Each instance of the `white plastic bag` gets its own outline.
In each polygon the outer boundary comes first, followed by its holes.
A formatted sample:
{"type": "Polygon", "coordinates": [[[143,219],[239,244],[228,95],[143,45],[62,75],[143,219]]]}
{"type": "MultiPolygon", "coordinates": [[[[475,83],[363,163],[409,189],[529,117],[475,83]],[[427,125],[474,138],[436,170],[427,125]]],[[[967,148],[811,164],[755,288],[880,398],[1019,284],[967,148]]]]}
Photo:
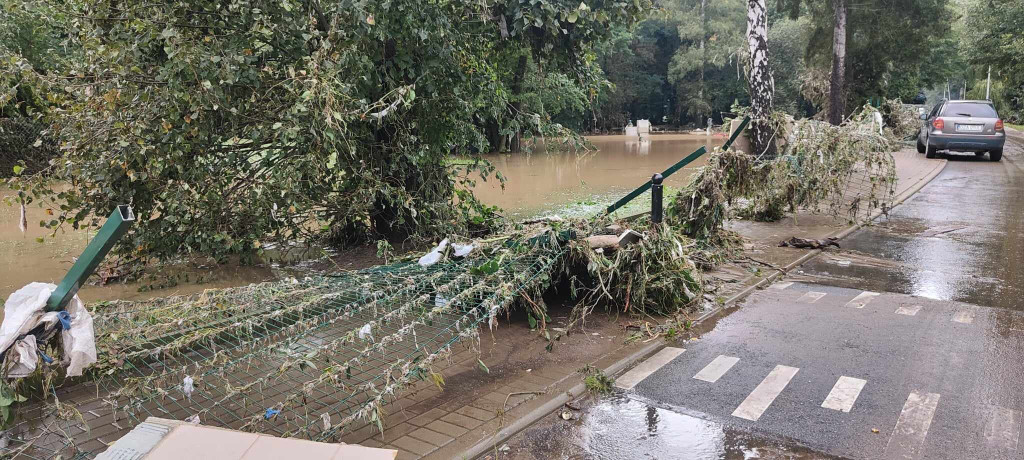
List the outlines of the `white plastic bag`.
{"type": "Polygon", "coordinates": [[[10,358],[14,364],[7,374],[8,378],[20,378],[28,376],[36,369],[38,360],[36,340],[35,335],[28,335],[24,338],[16,341],[8,353],[13,355],[10,358]]]}
{"type": "Polygon", "coordinates": [[[441,260],[442,255],[448,244],[449,240],[447,238],[443,240],[442,239],[441,243],[430,252],[419,259],[418,263],[420,266],[427,267],[432,265],[436,263],[441,260]]]}
{"type": "Polygon", "coordinates": [[[454,251],[454,257],[464,257],[468,255],[474,248],[474,244],[461,245],[453,242],[452,246],[454,251]]]}
{"type": "MultiPolygon", "coordinates": [[[[58,312],[44,312],[47,300],[57,287],[55,284],[34,282],[27,285],[12,294],[5,302],[3,322],[0,326],[0,350],[9,350],[20,337],[40,324],[46,324],[47,328],[58,327],[58,312]]],[[[83,369],[97,361],[92,317],[76,294],[65,309],[71,317],[71,328],[60,333],[64,364],[68,365],[67,377],[81,376],[83,369]]],[[[37,356],[28,357],[25,344],[21,344],[7,359],[12,361],[15,368],[21,367],[35,369],[37,356]]]]}

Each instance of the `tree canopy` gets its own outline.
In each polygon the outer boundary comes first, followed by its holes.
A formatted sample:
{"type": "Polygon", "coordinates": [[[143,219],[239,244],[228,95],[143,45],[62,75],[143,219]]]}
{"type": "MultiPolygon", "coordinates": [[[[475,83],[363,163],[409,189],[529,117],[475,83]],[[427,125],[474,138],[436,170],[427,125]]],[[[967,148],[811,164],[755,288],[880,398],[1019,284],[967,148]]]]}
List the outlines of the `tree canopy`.
{"type": "Polygon", "coordinates": [[[233,254],[253,255],[272,242],[300,239],[338,243],[380,235],[395,238],[468,230],[488,217],[488,208],[477,203],[464,184],[490,168],[482,161],[449,162],[450,154],[492,150],[486,128],[496,123],[501,132],[541,131],[547,117],[523,111],[514,62],[534,62],[584,87],[595,79],[592,47],[619,27],[635,23],[650,6],[645,1],[514,0],[344,0],[326,3],[315,0],[177,0],[156,4],[98,0],[67,0],[67,22],[50,24],[66,33],[65,45],[81,54],[53,72],[42,72],[20,53],[9,53],[4,65],[46,92],[50,108],[45,115],[65,157],[48,174],[74,186],[49,190],[35,187],[27,197],[53,195],[61,205],[51,225],[81,225],[107,214],[118,202],[132,204],[140,221],[123,253],[139,257],[170,258],[192,253],[221,257],[233,254]]]}

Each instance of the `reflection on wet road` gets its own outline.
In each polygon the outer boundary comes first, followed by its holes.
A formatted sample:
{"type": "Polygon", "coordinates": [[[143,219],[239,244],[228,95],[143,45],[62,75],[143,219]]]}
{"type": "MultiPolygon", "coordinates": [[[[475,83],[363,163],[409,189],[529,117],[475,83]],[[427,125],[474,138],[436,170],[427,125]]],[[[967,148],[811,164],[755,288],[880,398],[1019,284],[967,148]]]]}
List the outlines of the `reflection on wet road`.
{"type": "Polygon", "coordinates": [[[856,233],[842,242],[844,250],[815,260],[802,267],[802,272],[836,285],[855,286],[881,291],[905,293],[938,300],[955,300],[986,306],[1024,310],[1024,172],[1021,168],[1022,157],[1007,155],[1002,162],[994,163],[971,156],[952,156],[941,174],[917,194],[895,209],[888,220],[856,233]]]}
{"type": "Polygon", "coordinates": [[[510,443],[507,449],[497,456],[502,459],[755,459],[761,458],[784,459],[827,459],[831,457],[800,447],[766,439],[746,431],[730,428],[720,423],[660,408],[619,393],[596,400],[571,422],[552,417],[540,424],[533,426],[510,443]]]}

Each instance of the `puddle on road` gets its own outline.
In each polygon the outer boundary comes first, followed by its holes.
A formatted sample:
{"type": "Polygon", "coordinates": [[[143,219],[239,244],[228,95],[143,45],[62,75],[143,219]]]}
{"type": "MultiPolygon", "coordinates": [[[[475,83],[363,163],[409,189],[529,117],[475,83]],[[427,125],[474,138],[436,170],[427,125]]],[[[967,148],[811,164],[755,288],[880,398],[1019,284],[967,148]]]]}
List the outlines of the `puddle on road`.
{"type": "Polygon", "coordinates": [[[629,398],[623,394],[614,394],[600,399],[577,414],[578,419],[566,422],[553,415],[517,435],[489,458],[517,460],[536,459],[730,459],[821,459],[832,458],[797,445],[770,440],[711,421],[663,409],[629,398]]]}

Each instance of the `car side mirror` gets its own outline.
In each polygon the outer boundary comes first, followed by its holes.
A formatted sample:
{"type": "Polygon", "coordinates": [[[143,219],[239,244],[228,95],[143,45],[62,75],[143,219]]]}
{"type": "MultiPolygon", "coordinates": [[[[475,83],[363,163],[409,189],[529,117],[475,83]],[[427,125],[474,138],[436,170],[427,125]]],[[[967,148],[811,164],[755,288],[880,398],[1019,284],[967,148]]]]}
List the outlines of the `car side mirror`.
{"type": "Polygon", "coordinates": [[[928,118],[928,114],[922,113],[919,118],[922,120],[927,120],[928,118]]]}

